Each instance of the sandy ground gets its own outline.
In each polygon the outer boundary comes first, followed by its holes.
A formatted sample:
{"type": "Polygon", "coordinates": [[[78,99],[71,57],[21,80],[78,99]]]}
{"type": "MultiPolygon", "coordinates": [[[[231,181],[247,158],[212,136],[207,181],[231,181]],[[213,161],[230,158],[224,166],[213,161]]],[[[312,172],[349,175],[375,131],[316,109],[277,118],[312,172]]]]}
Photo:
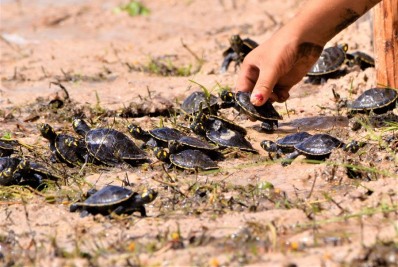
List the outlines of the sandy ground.
{"type": "MultiPolygon", "coordinates": [[[[276,133],[269,134],[259,131],[259,122],[250,122],[232,110],[222,111],[223,115],[247,127],[249,140],[258,151],[258,155],[233,151],[220,163],[221,171],[194,174],[172,169],[167,176],[159,162],[144,166],[96,167],[81,170],[50,163],[47,141],[41,137],[37,128],[38,123],[48,122],[58,130],[71,133],[70,114],[81,113],[98,125],[112,125],[125,133],[125,125],[134,121],[147,129],[163,123],[171,125],[172,119],[156,117],[127,118],[121,119],[117,116],[124,108],[157,98],[176,106],[190,93],[201,89],[194,82],[201,84],[216,94],[220,87],[233,88],[237,75],[232,66],[224,75],[219,72],[223,52],[228,46],[228,37],[236,33],[262,43],[298,11],[303,1],[231,0],[170,0],[142,1],[150,11],[150,15],[132,17],[124,12],[117,13],[113,10],[124,1],[47,1],[0,1],[0,46],[1,52],[0,65],[0,135],[10,135],[34,147],[34,152],[23,149],[24,156],[33,157],[63,176],[65,181],[40,191],[17,187],[0,188],[0,262],[7,266],[181,266],[311,266],[360,266],[379,266],[362,264],[373,259],[397,259],[397,187],[397,165],[396,152],[382,141],[389,133],[371,129],[354,132],[349,131],[346,109],[338,109],[332,89],[345,99],[352,100],[365,90],[375,85],[374,69],[350,68],[347,75],[320,85],[313,85],[301,82],[293,89],[288,103],[273,105],[285,117],[276,133]],[[159,191],[158,199],[147,206],[148,218],[141,218],[135,215],[110,219],[99,215],[80,218],[78,214],[69,212],[69,206],[94,184],[97,188],[110,183],[121,185],[126,176],[139,190],[149,186],[159,191]],[[274,140],[298,129],[313,133],[328,132],[346,141],[355,139],[369,143],[356,154],[336,150],[324,164],[309,164],[300,158],[287,168],[271,160],[268,154],[260,148],[260,140],[269,139],[274,140]],[[163,76],[141,71],[152,59],[161,60],[180,68],[190,66],[191,75],[184,77],[174,75],[163,76]],[[48,84],[59,81],[66,87],[73,103],[56,111],[45,109],[46,103],[57,95],[62,98],[63,94],[58,86],[48,84]],[[359,173],[359,179],[348,178],[346,166],[354,166],[359,173]],[[274,189],[267,189],[266,182],[273,183],[274,189]]],[[[372,54],[372,23],[369,13],[333,39],[330,44],[348,42],[350,51],[360,50],[372,54]]]]}

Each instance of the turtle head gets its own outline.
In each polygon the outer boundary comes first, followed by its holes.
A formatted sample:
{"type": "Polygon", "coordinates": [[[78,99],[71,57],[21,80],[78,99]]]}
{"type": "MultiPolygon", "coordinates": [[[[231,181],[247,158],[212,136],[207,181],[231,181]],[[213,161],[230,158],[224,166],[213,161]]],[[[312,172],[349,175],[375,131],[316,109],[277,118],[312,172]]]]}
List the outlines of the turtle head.
{"type": "Polygon", "coordinates": [[[168,145],[169,153],[174,153],[178,151],[181,146],[179,142],[175,140],[170,140],[169,142],[168,140],[168,145]]]}
{"type": "Polygon", "coordinates": [[[220,93],[220,97],[222,101],[221,107],[223,108],[227,108],[232,107],[235,105],[235,93],[232,92],[228,90],[222,90],[220,93]]]}
{"type": "Polygon", "coordinates": [[[260,144],[260,145],[265,151],[270,152],[276,152],[277,150],[277,146],[275,142],[268,140],[263,140],[260,144]]]}
{"type": "Polygon", "coordinates": [[[144,132],[141,127],[135,124],[131,124],[127,126],[128,130],[132,137],[136,138],[137,139],[143,138],[142,137],[144,133],[144,132]]]}
{"type": "Polygon", "coordinates": [[[38,126],[42,136],[50,141],[55,140],[56,136],[56,134],[54,130],[49,124],[45,123],[38,126]]]}
{"type": "Polygon", "coordinates": [[[226,102],[230,102],[234,101],[234,93],[228,90],[222,90],[220,94],[220,97],[222,101],[226,102]]]}
{"type": "Polygon", "coordinates": [[[349,51],[348,50],[348,44],[346,43],[341,43],[343,44],[339,44],[338,47],[340,48],[345,52],[349,51]]]}
{"type": "Polygon", "coordinates": [[[147,190],[143,193],[141,194],[142,202],[146,204],[151,202],[155,200],[158,194],[158,192],[153,189],[149,189],[147,190]]]}
{"type": "Polygon", "coordinates": [[[158,160],[166,162],[169,160],[170,153],[165,149],[160,147],[155,147],[153,150],[155,156],[158,160]]]}
{"type": "Polygon", "coordinates": [[[75,132],[81,136],[85,136],[88,131],[90,131],[90,127],[88,125],[83,119],[76,117],[75,116],[72,120],[72,126],[75,132]]]}
{"type": "Polygon", "coordinates": [[[28,160],[24,159],[22,159],[17,166],[16,171],[21,171],[28,170],[30,167],[30,162],[28,160]]]}
{"type": "Polygon", "coordinates": [[[353,153],[356,153],[364,144],[354,140],[348,143],[349,144],[344,144],[343,146],[343,150],[346,151],[353,153]]]}
{"type": "Polygon", "coordinates": [[[205,136],[206,134],[206,129],[203,124],[203,123],[199,121],[197,121],[193,122],[190,126],[190,127],[194,133],[195,133],[199,135],[205,136]]]}
{"type": "Polygon", "coordinates": [[[243,43],[243,41],[239,35],[232,35],[229,40],[231,46],[234,50],[234,47],[242,47],[243,43]]]}
{"type": "Polygon", "coordinates": [[[9,179],[13,176],[14,172],[13,168],[7,168],[1,172],[0,173],[0,178],[1,176],[3,181],[4,180],[3,182],[2,180],[2,185],[6,185],[3,183],[7,180],[5,179],[9,179]]]}

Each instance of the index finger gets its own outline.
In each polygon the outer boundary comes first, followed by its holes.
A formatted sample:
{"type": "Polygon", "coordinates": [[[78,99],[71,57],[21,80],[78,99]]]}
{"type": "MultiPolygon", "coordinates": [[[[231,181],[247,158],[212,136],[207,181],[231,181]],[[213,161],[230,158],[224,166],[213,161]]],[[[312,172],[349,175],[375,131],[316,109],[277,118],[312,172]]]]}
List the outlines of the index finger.
{"type": "Polygon", "coordinates": [[[240,70],[236,84],[236,91],[251,92],[253,89],[256,83],[259,76],[259,70],[256,66],[249,64],[245,64],[245,61],[241,66],[241,70],[240,70]]]}

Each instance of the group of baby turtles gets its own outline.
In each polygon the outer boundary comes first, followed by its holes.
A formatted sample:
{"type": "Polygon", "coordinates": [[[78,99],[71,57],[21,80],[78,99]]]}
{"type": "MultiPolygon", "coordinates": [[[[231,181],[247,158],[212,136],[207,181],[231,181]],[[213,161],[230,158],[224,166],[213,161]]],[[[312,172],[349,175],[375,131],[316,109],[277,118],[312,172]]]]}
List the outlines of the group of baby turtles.
{"type": "Polygon", "coordinates": [[[216,160],[222,158],[219,151],[224,148],[235,148],[244,151],[255,153],[257,152],[246,138],[247,130],[242,127],[229,120],[217,115],[218,110],[225,108],[234,107],[242,111],[249,116],[263,121],[263,124],[267,124],[268,129],[272,129],[282,117],[279,115],[270,102],[261,107],[255,107],[249,102],[250,95],[247,93],[239,92],[235,94],[229,91],[224,91],[220,94],[220,98],[202,91],[196,91],[191,94],[185,99],[181,105],[181,109],[183,113],[191,118],[189,127],[192,133],[188,134],[177,129],[168,127],[162,127],[153,129],[146,131],[139,126],[134,124],[128,126],[130,134],[135,138],[144,141],[146,146],[152,148],[156,157],[160,160],[168,162],[182,169],[195,170],[209,170],[218,168],[216,160]]]}
{"type": "MultiPolygon", "coordinates": [[[[316,62],[307,73],[308,82],[317,84],[331,78],[338,77],[345,74],[346,70],[342,68],[345,63],[350,67],[357,65],[363,70],[369,67],[375,67],[375,60],[369,55],[360,51],[348,53],[348,44],[341,44],[334,46],[325,48],[316,62]]],[[[309,138],[307,133],[297,133],[281,139],[271,145],[270,141],[265,141],[260,145],[268,151],[273,151],[296,150],[288,157],[292,159],[300,153],[309,156],[321,158],[329,154],[332,148],[341,146],[342,142],[329,136],[322,134],[313,136],[309,138]]],[[[387,112],[395,107],[398,98],[396,90],[389,88],[372,88],[367,90],[362,94],[348,106],[350,111],[349,116],[353,116],[357,113],[374,113],[379,114],[387,112]]],[[[238,35],[233,35],[230,39],[230,47],[222,53],[224,58],[221,67],[220,72],[226,72],[232,60],[238,65],[242,63],[246,55],[259,45],[258,43],[249,38],[243,39],[238,35]]],[[[352,129],[356,130],[360,127],[360,123],[354,123],[352,129]]],[[[265,125],[265,129],[272,130],[272,128],[265,125]]]]}
{"type": "Polygon", "coordinates": [[[28,185],[36,188],[40,186],[44,180],[57,180],[59,177],[55,174],[52,173],[46,168],[40,164],[27,159],[16,157],[12,157],[12,155],[18,152],[22,144],[16,140],[1,138],[0,141],[0,186],[21,185],[28,185]]]}
{"type": "MultiPolygon", "coordinates": [[[[232,148],[251,153],[258,153],[246,138],[247,129],[219,115],[219,110],[233,108],[253,120],[261,121],[261,129],[267,133],[275,131],[282,117],[275,109],[270,101],[259,107],[252,105],[250,101],[250,93],[224,90],[217,97],[206,91],[196,91],[185,98],[180,107],[182,115],[189,118],[189,127],[168,127],[164,126],[146,130],[133,123],[127,126],[128,133],[143,144],[139,147],[127,134],[110,127],[91,128],[82,118],[72,118],[72,127],[77,135],[58,133],[47,123],[41,124],[39,128],[41,135],[49,141],[52,162],[61,162],[70,167],[98,164],[113,166],[126,163],[132,165],[150,161],[147,150],[151,150],[156,158],[178,168],[194,171],[219,169],[217,161],[223,159],[221,149],[232,148]]],[[[82,200],[71,205],[70,212],[81,210],[81,217],[90,214],[101,214],[106,215],[138,212],[143,216],[147,216],[144,205],[153,201],[158,194],[155,190],[149,189],[140,194],[122,186],[108,185],[99,190],[90,190],[82,200]]],[[[312,135],[306,132],[297,132],[274,141],[264,140],[259,144],[263,149],[280,157],[284,156],[283,165],[287,165],[300,154],[312,159],[322,160],[329,156],[334,148],[342,148],[356,153],[360,145],[354,141],[347,144],[335,137],[324,133],[312,135]]],[[[0,185],[29,185],[37,188],[46,180],[57,180],[61,178],[40,164],[28,159],[13,156],[21,145],[17,140],[0,139],[0,185]]],[[[324,49],[318,61],[308,73],[308,77],[324,77],[339,70],[342,64],[348,60],[352,64],[358,64],[363,68],[374,65],[373,58],[361,52],[347,53],[347,44],[324,49]]],[[[397,91],[389,88],[373,88],[367,90],[349,105],[351,117],[358,113],[384,113],[394,108],[398,98],[397,91]]],[[[239,64],[248,53],[257,46],[257,42],[234,35],[231,39],[231,47],[224,52],[222,71],[226,71],[232,60],[239,64]]]]}
{"type": "MultiPolygon", "coordinates": [[[[355,140],[347,144],[336,138],[327,134],[319,134],[311,135],[306,132],[298,132],[284,137],[273,142],[274,141],[266,140],[262,141],[260,145],[265,150],[269,152],[275,152],[279,158],[283,154],[287,154],[283,163],[285,165],[289,164],[292,160],[300,154],[312,159],[323,159],[329,156],[333,149],[341,147],[346,151],[355,152],[359,149],[360,145],[355,140]]],[[[370,116],[370,113],[381,114],[388,112],[395,108],[397,106],[398,94],[396,90],[389,88],[372,88],[363,92],[359,97],[349,104],[349,115],[354,116],[358,113],[364,113],[370,116]]]]}
{"type": "MultiPolygon", "coordinates": [[[[81,165],[89,162],[113,166],[124,161],[140,161],[148,159],[145,152],[136,146],[132,140],[122,133],[116,130],[109,128],[104,128],[90,129],[85,121],[78,118],[73,118],[73,128],[80,137],[64,134],[57,134],[51,126],[45,123],[39,126],[42,136],[50,141],[50,149],[52,153],[52,160],[62,162],[72,167],[81,165]]],[[[146,190],[143,194],[139,194],[124,187],[112,185],[108,185],[98,191],[90,190],[87,194],[87,199],[81,202],[74,203],[70,208],[71,212],[81,210],[82,217],[88,214],[101,214],[105,215],[114,214],[128,214],[138,211],[142,216],[146,216],[144,204],[150,203],[156,198],[157,194],[156,190],[150,189],[146,190]]],[[[0,185],[6,186],[13,185],[28,185],[34,188],[40,188],[43,184],[44,180],[58,180],[62,178],[57,176],[41,165],[25,159],[17,157],[11,157],[19,143],[14,140],[0,139],[0,185]]]]}
{"type": "MultiPolygon", "coordinates": [[[[333,149],[338,148],[342,148],[347,151],[355,152],[359,149],[359,145],[355,140],[347,144],[337,138],[327,134],[319,134],[311,135],[306,132],[298,132],[279,139],[275,142],[268,140],[264,140],[260,144],[263,149],[269,152],[275,152],[279,158],[283,154],[287,154],[282,165],[287,165],[296,157],[301,154],[306,156],[307,158],[320,160],[329,156],[333,149]]],[[[367,90],[351,103],[350,102],[349,108],[351,116],[355,116],[356,113],[383,113],[393,109],[396,105],[398,97],[396,90],[388,88],[372,88],[367,90]]],[[[239,92],[235,94],[223,91],[219,97],[224,101],[223,107],[231,105],[225,105],[225,101],[238,103],[237,109],[255,119],[264,119],[268,124],[277,126],[277,121],[282,118],[273,107],[271,103],[258,107],[253,106],[250,102],[250,94],[239,92]]],[[[245,132],[236,130],[239,126],[230,122],[226,124],[226,120],[214,115],[202,115],[196,115],[196,120],[202,116],[211,122],[207,125],[206,135],[209,140],[220,144],[220,141],[212,140],[213,136],[220,135],[220,131],[232,131],[239,134],[244,137],[245,132]],[[216,125],[222,125],[227,125],[217,130],[216,125]]],[[[196,102],[193,106],[198,107],[205,104],[208,108],[217,106],[217,98],[212,95],[208,96],[208,100],[206,105],[204,93],[196,92],[187,98],[190,102],[196,102]],[[192,95],[201,96],[194,101],[192,95]],[[196,103],[202,101],[203,103],[196,103]]],[[[225,142],[232,142],[236,144],[245,144],[244,138],[237,142],[234,138],[228,138],[235,135],[223,134],[225,142]]],[[[185,108],[187,112],[194,112],[194,109],[185,108]]],[[[184,101],[183,106],[185,107],[190,106],[184,101]]]]}

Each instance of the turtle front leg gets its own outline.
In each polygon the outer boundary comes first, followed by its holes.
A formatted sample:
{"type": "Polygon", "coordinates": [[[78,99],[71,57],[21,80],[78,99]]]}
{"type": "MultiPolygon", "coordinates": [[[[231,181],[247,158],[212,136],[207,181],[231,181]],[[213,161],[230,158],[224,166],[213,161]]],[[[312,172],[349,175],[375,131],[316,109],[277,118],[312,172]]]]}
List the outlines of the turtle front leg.
{"type": "Polygon", "coordinates": [[[238,58],[238,57],[237,53],[233,52],[231,53],[230,53],[225,56],[221,66],[220,71],[221,73],[225,73],[227,70],[229,66],[232,61],[236,61],[238,58]]]}
{"type": "Polygon", "coordinates": [[[142,218],[143,217],[147,217],[147,215],[145,207],[142,205],[143,206],[139,206],[137,209],[138,212],[140,212],[142,218]]]}
{"type": "Polygon", "coordinates": [[[291,164],[292,161],[300,155],[300,154],[297,150],[293,152],[288,154],[287,155],[282,161],[282,166],[286,166],[291,164]]]}
{"type": "Polygon", "coordinates": [[[117,215],[120,215],[124,213],[125,213],[125,208],[122,204],[121,206],[119,206],[111,212],[115,214],[117,215]]]}
{"type": "Polygon", "coordinates": [[[269,132],[270,133],[274,131],[275,130],[274,125],[277,129],[278,125],[278,122],[275,120],[267,120],[263,121],[263,122],[260,127],[266,132],[269,132]]]}

